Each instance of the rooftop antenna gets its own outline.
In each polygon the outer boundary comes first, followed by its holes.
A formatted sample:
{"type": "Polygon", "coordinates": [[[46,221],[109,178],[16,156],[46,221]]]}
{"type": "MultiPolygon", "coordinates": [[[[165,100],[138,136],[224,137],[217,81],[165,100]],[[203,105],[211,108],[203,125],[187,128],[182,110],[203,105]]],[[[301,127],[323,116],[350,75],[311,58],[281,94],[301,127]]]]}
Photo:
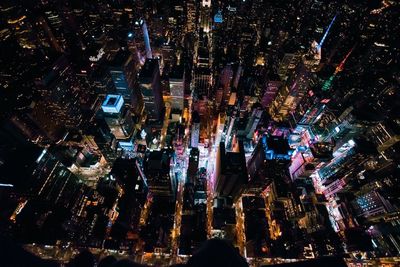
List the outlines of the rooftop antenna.
{"type": "Polygon", "coordinates": [[[319,50],[321,49],[326,38],[329,33],[330,29],[331,28],[333,24],[336,19],[337,15],[336,14],[330,23],[321,40],[317,46],[318,51],[319,50]]]}
{"type": "Polygon", "coordinates": [[[338,73],[342,71],[343,71],[345,63],[351,54],[355,47],[354,45],[349,52],[348,52],[344,58],[336,68],[335,71],[328,80],[327,79],[322,87],[323,92],[324,91],[328,91],[331,88],[333,81],[338,73]]]}

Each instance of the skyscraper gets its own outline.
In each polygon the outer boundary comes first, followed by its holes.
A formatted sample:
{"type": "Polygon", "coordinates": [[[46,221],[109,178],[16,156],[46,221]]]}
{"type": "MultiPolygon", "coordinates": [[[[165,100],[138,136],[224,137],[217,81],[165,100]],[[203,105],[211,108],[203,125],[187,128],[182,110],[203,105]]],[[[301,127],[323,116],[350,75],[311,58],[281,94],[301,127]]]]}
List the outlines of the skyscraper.
{"type": "Polygon", "coordinates": [[[171,108],[173,109],[180,110],[182,111],[184,107],[184,99],[185,79],[185,75],[183,66],[175,66],[169,75],[169,80],[171,99],[171,108]]]}
{"type": "Polygon", "coordinates": [[[177,187],[177,179],[175,175],[170,176],[170,165],[171,157],[165,149],[161,151],[154,151],[150,152],[143,163],[144,171],[149,189],[154,195],[161,196],[165,196],[174,198],[176,193],[177,187]]]}
{"type": "Polygon", "coordinates": [[[145,110],[147,114],[147,119],[150,123],[159,122],[163,118],[164,108],[164,103],[162,95],[160,80],[160,75],[159,64],[157,59],[147,59],[141,70],[139,74],[139,87],[143,96],[144,106],[145,110]]]}
{"type": "Polygon", "coordinates": [[[192,120],[191,139],[191,147],[194,148],[198,148],[200,135],[200,116],[197,111],[194,111],[192,116],[192,120]]]}
{"type": "Polygon", "coordinates": [[[221,141],[219,148],[216,160],[217,160],[216,175],[216,182],[215,191],[219,196],[224,197],[231,197],[235,201],[239,198],[241,194],[244,190],[248,182],[248,177],[243,142],[239,140],[239,152],[226,152],[225,148],[225,144],[221,141]]]}
{"type": "Polygon", "coordinates": [[[200,26],[204,33],[208,33],[210,31],[211,25],[211,0],[202,0],[202,2],[200,10],[200,26]]]}
{"type": "Polygon", "coordinates": [[[77,82],[71,66],[65,56],[60,56],[48,71],[37,83],[39,89],[42,96],[40,100],[32,104],[32,111],[29,115],[33,122],[45,132],[48,138],[52,140],[59,140],[64,134],[65,129],[76,127],[78,127],[82,121],[82,113],[80,107],[80,92],[83,88],[77,82]]]}
{"type": "Polygon", "coordinates": [[[116,94],[122,95],[129,104],[132,97],[138,97],[133,95],[136,92],[133,92],[134,84],[136,80],[136,63],[132,55],[127,51],[119,51],[112,60],[109,64],[109,72],[111,76],[115,90],[116,94]]]}
{"type": "Polygon", "coordinates": [[[265,85],[265,89],[264,93],[262,97],[261,104],[262,104],[264,108],[269,109],[277,94],[282,84],[278,75],[269,75],[269,78],[265,85]]]}
{"type": "Polygon", "coordinates": [[[128,150],[133,150],[132,136],[134,129],[134,127],[131,115],[129,109],[125,108],[124,103],[123,97],[120,95],[107,95],[101,107],[103,112],[103,117],[107,124],[110,131],[118,141],[121,148],[128,150]]]}
{"type": "Polygon", "coordinates": [[[194,82],[194,86],[195,96],[196,94],[199,98],[203,96],[209,97],[210,93],[210,89],[212,84],[212,75],[211,71],[207,68],[196,68],[194,71],[194,78],[193,76],[194,82]]]}
{"type": "Polygon", "coordinates": [[[192,0],[188,0],[190,1],[186,1],[186,31],[187,33],[191,33],[195,31],[197,26],[196,19],[197,14],[196,9],[196,1],[192,0]]]}

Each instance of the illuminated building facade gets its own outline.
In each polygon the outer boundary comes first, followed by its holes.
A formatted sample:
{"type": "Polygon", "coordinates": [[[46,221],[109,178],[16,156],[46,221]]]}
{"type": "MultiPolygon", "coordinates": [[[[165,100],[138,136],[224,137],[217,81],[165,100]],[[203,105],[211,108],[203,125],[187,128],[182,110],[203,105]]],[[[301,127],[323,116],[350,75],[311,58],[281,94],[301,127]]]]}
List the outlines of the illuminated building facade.
{"type": "Polygon", "coordinates": [[[265,90],[261,101],[262,106],[268,110],[269,110],[270,107],[272,103],[275,99],[282,84],[279,78],[279,77],[272,78],[271,76],[272,79],[266,82],[265,90]]]}
{"type": "Polygon", "coordinates": [[[279,74],[281,80],[284,81],[286,81],[291,73],[293,71],[294,71],[300,60],[300,55],[296,54],[289,53],[285,53],[281,61],[280,62],[278,70],[278,76],[279,74]]]}
{"type": "Polygon", "coordinates": [[[191,33],[195,32],[197,29],[196,30],[197,25],[196,21],[197,13],[196,5],[196,1],[192,0],[188,0],[190,1],[186,1],[186,32],[191,33]]]}
{"type": "Polygon", "coordinates": [[[209,96],[210,94],[210,88],[212,85],[212,76],[210,70],[205,68],[196,68],[194,72],[194,78],[193,76],[194,82],[194,89],[197,96],[209,96]]]}
{"type": "Polygon", "coordinates": [[[60,139],[68,128],[78,127],[82,121],[82,113],[79,102],[80,97],[80,93],[82,89],[81,84],[77,82],[75,74],[73,72],[72,67],[65,56],[62,56],[57,59],[49,70],[37,83],[38,89],[40,87],[41,99],[32,105],[32,111],[29,115],[30,119],[40,128],[45,132],[47,138],[54,140],[60,139]]]}
{"type": "Polygon", "coordinates": [[[109,70],[112,79],[116,94],[122,95],[128,104],[133,96],[133,90],[136,79],[136,71],[135,66],[136,62],[134,60],[133,56],[127,53],[120,51],[109,64],[110,65],[109,70]]]}
{"type": "MultiPolygon", "coordinates": [[[[63,223],[69,222],[72,227],[80,218],[80,212],[84,207],[86,202],[85,197],[89,189],[81,179],[76,176],[52,154],[46,149],[39,151],[33,151],[27,146],[24,150],[25,155],[19,155],[19,160],[25,164],[17,170],[13,170],[14,183],[13,194],[20,198],[17,208],[11,216],[10,220],[15,223],[13,229],[25,233],[28,228],[30,232],[22,237],[23,242],[30,242],[30,238],[40,239],[43,232],[52,233],[41,238],[47,242],[51,242],[60,238],[65,238],[58,224],[52,223],[52,219],[56,218],[63,223]],[[23,183],[17,181],[23,178],[23,183]]],[[[75,234],[71,233],[70,238],[73,238],[75,234]]],[[[8,175],[3,170],[2,173],[8,175]]]]}
{"type": "Polygon", "coordinates": [[[399,123],[396,121],[387,121],[378,124],[370,129],[370,135],[372,139],[372,140],[377,146],[378,151],[381,153],[387,150],[391,150],[392,145],[393,146],[400,141],[400,130],[399,123]]]}
{"type": "Polygon", "coordinates": [[[192,116],[192,120],[191,139],[191,147],[194,148],[198,148],[200,136],[200,117],[197,111],[194,111],[192,116]]]}
{"type": "Polygon", "coordinates": [[[101,107],[103,112],[103,117],[111,133],[118,141],[121,148],[127,150],[133,150],[132,135],[134,130],[134,126],[131,114],[128,109],[124,107],[124,100],[122,95],[107,95],[101,107]]]}
{"type": "Polygon", "coordinates": [[[333,159],[327,164],[319,169],[318,173],[321,180],[323,184],[328,185],[339,178],[347,177],[350,173],[354,175],[358,173],[363,170],[364,166],[376,153],[374,147],[368,142],[364,140],[358,139],[354,140],[352,139],[338,149],[334,151],[333,155],[333,159]]]}
{"type": "Polygon", "coordinates": [[[169,76],[169,83],[171,98],[171,108],[173,109],[180,110],[182,111],[184,107],[184,99],[185,79],[185,75],[183,66],[175,66],[175,67],[171,72],[169,76]]]}
{"type": "Polygon", "coordinates": [[[319,66],[322,56],[322,47],[330,31],[330,30],[336,19],[336,14],[331,21],[329,25],[321,39],[319,43],[314,40],[311,46],[311,50],[309,54],[306,54],[303,58],[304,65],[311,71],[314,72],[318,70],[319,66]]]}
{"type": "Polygon", "coordinates": [[[202,2],[200,10],[200,27],[204,33],[209,33],[211,29],[211,0],[202,0],[202,2]]]}
{"type": "Polygon", "coordinates": [[[0,230],[42,257],[55,257],[64,264],[77,255],[77,248],[90,248],[91,253],[114,254],[117,250],[120,257],[133,257],[145,266],[183,263],[207,238],[221,237],[232,241],[250,265],[266,265],[325,256],[344,255],[343,250],[354,251],[353,258],[400,255],[399,174],[400,167],[398,35],[400,25],[396,1],[386,0],[365,4],[358,1],[283,1],[242,0],[130,1],[61,1],[20,1],[5,0],[0,9],[0,40],[2,53],[0,73],[0,230]],[[30,155],[30,147],[41,150],[30,155]]]}
{"type": "Polygon", "coordinates": [[[357,197],[356,200],[353,201],[353,205],[356,210],[356,214],[357,216],[361,216],[366,218],[379,215],[384,214],[393,210],[393,208],[381,195],[378,191],[371,191],[369,192],[357,197]]]}
{"type": "Polygon", "coordinates": [[[289,168],[290,174],[293,181],[300,178],[308,178],[315,170],[320,163],[329,161],[332,157],[333,149],[333,145],[329,143],[320,142],[316,142],[299,147],[294,154],[292,158],[292,162],[289,168]]]}

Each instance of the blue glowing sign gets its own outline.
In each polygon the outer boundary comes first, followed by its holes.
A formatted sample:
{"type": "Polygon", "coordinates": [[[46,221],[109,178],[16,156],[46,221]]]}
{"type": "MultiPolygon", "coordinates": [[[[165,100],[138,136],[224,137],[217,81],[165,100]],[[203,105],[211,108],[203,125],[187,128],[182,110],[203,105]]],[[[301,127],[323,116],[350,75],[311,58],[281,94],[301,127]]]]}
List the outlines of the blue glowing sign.
{"type": "Polygon", "coordinates": [[[134,149],[134,145],[132,141],[133,140],[123,141],[120,140],[119,143],[120,147],[125,150],[129,151],[133,151],[134,149]]]}
{"type": "Polygon", "coordinates": [[[215,14],[214,18],[214,22],[217,23],[221,23],[223,22],[223,18],[220,9],[217,14],[215,14]]]}
{"type": "Polygon", "coordinates": [[[103,112],[108,113],[119,113],[124,103],[123,97],[120,95],[107,95],[102,105],[102,108],[103,112]]]}

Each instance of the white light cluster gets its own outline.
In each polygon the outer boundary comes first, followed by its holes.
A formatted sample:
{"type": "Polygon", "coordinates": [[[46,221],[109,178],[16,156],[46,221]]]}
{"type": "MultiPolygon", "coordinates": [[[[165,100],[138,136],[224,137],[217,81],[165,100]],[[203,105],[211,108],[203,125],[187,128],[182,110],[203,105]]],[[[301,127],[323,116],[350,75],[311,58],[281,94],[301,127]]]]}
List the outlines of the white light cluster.
{"type": "Polygon", "coordinates": [[[105,53],[104,49],[102,48],[97,52],[99,53],[95,56],[90,56],[89,59],[90,61],[95,62],[99,61],[102,58],[105,53]]]}

